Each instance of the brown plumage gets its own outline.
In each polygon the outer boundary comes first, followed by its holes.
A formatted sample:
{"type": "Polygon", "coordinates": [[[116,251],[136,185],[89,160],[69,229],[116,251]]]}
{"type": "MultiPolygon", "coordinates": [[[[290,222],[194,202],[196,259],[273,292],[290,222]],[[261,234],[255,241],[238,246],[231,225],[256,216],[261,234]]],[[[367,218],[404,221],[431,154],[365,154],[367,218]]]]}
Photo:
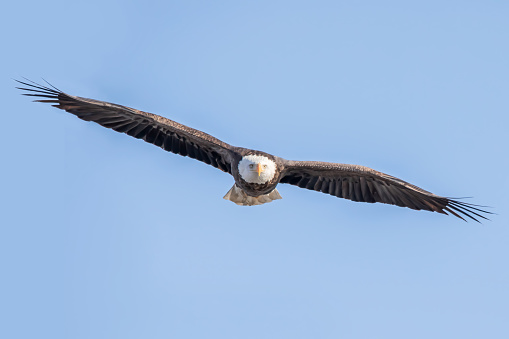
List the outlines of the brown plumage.
{"type": "Polygon", "coordinates": [[[377,202],[411,208],[417,210],[424,210],[453,215],[464,220],[465,216],[476,221],[487,218],[482,214],[489,213],[475,205],[436,195],[395,177],[362,166],[312,161],[291,161],[262,152],[233,146],[221,141],[210,135],[160,116],[116,104],[69,95],[57,89],[33,83],[17,81],[28,87],[17,87],[28,92],[23,95],[43,98],[35,101],[49,103],[56,107],[75,115],[82,120],[92,121],[106,127],[156,145],[167,151],[199,160],[234,176],[235,184],[225,198],[241,205],[253,205],[266,203],[281,198],[276,189],[277,183],[285,183],[355,201],[373,203],[377,202]],[[273,176],[262,182],[250,181],[250,175],[241,162],[260,158],[274,168],[273,176]]]}

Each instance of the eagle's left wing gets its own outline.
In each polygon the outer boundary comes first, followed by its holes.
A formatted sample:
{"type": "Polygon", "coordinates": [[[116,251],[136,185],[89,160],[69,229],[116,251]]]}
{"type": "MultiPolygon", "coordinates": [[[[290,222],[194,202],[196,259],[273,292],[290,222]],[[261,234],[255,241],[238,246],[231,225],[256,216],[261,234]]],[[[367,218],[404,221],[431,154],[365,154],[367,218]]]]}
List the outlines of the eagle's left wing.
{"type": "Polygon", "coordinates": [[[280,183],[286,183],[300,187],[325,193],[354,201],[373,203],[377,202],[411,208],[411,209],[432,211],[444,214],[451,214],[464,220],[462,215],[479,222],[477,218],[488,219],[481,213],[491,213],[478,208],[479,206],[444,197],[438,196],[397,178],[364,166],[322,162],[306,161],[292,161],[284,160],[284,168],[280,183]]]}

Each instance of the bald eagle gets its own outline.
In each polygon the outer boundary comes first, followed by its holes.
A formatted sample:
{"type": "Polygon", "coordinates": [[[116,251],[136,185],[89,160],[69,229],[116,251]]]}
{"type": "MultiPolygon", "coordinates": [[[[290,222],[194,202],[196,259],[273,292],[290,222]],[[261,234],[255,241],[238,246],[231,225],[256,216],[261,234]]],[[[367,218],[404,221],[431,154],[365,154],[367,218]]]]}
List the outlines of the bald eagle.
{"type": "Polygon", "coordinates": [[[23,95],[41,98],[37,102],[49,103],[53,106],[66,111],[85,121],[92,121],[106,127],[156,145],[167,151],[199,160],[232,175],[234,179],[234,185],[223,198],[242,206],[260,205],[282,198],[276,188],[279,182],[317,191],[358,202],[376,203],[376,202],[453,215],[464,220],[466,217],[479,222],[478,218],[487,219],[483,214],[490,213],[479,208],[480,206],[436,195],[400,179],[364,166],[314,161],[291,161],[260,151],[230,145],[208,134],[160,116],[117,104],[80,97],[67,94],[50,85],[46,86],[30,81],[26,82],[15,80],[25,86],[16,88],[26,91],[23,95]]]}

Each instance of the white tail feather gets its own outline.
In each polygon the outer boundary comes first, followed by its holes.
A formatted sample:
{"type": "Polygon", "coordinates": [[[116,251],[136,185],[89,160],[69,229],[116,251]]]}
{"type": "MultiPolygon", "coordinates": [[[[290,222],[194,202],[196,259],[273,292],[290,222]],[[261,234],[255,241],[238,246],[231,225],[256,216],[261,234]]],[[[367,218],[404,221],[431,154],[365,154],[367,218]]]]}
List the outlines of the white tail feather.
{"type": "Polygon", "coordinates": [[[272,202],[274,200],[283,199],[276,188],[271,192],[267,194],[255,197],[247,195],[244,191],[235,184],[234,184],[232,188],[227,192],[223,199],[231,201],[237,204],[237,205],[246,206],[260,205],[266,203],[272,202]]]}

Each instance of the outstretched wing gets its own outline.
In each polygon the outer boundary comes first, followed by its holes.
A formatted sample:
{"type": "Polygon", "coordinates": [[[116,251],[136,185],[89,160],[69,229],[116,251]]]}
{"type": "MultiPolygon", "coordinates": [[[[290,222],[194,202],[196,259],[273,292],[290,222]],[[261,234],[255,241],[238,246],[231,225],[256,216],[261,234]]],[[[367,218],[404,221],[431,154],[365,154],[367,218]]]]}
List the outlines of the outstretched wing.
{"type": "Polygon", "coordinates": [[[285,183],[312,190],[318,191],[342,198],[348,199],[353,201],[373,203],[377,202],[411,208],[411,209],[432,211],[444,214],[451,214],[464,220],[463,215],[478,222],[478,218],[487,219],[482,213],[492,214],[477,207],[481,206],[466,203],[448,198],[435,195],[416,186],[397,178],[363,166],[321,162],[303,161],[285,161],[283,174],[280,182],[285,183]]]}
{"type": "Polygon", "coordinates": [[[30,92],[23,95],[42,98],[34,101],[49,103],[53,106],[64,110],[75,115],[82,120],[95,122],[103,126],[148,142],[160,147],[167,151],[199,160],[231,174],[231,166],[233,147],[205,133],[188,127],[163,117],[124,106],[96,100],[69,95],[55,88],[51,88],[37,84],[17,81],[28,87],[16,87],[19,89],[30,92]]]}

